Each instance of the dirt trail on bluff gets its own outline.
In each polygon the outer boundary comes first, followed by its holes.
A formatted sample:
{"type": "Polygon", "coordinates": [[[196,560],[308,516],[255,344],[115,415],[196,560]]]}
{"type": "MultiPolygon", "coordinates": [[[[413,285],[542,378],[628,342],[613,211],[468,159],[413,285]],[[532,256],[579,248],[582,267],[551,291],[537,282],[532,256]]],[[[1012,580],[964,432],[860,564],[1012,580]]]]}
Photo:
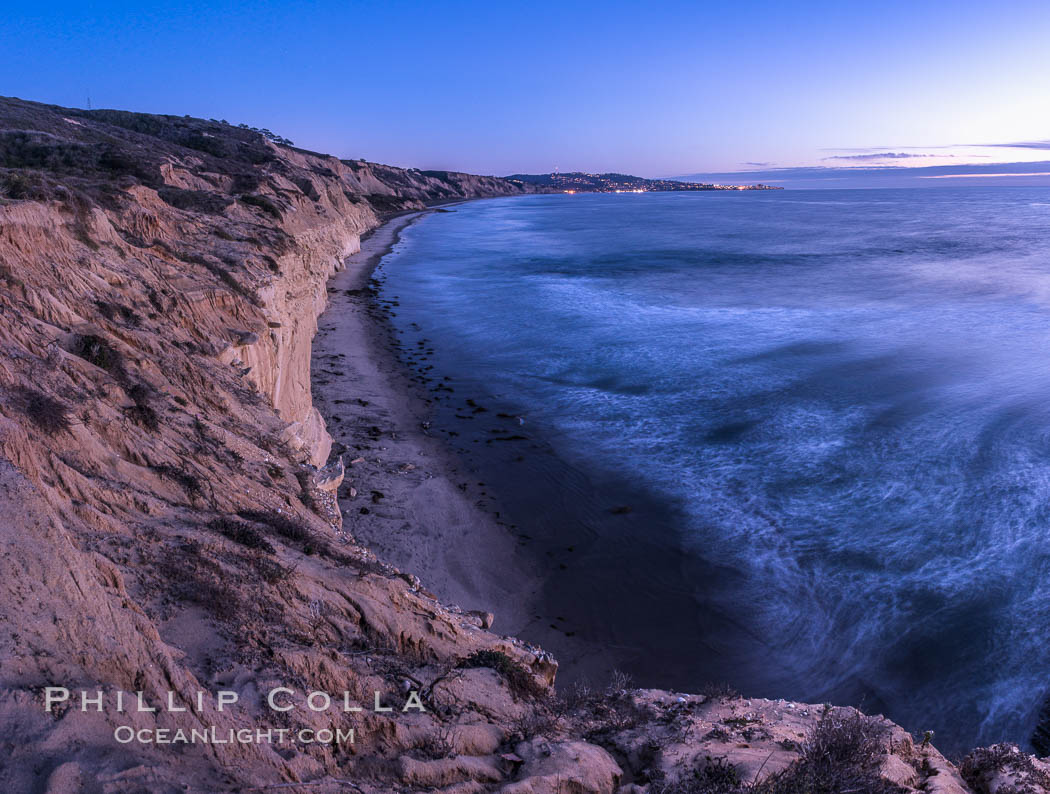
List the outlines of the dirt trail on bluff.
{"type": "MultiPolygon", "coordinates": [[[[829,791],[1003,791],[1015,781],[1048,791],[1045,764],[1004,746],[973,754],[960,771],[889,722],[853,711],[741,698],[717,691],[691,696],[631,689],[627,681],[553,695],[556,662],[540,649],[487,630],[489,616],[442,605],[413,574],[385,563],[357,539],[343,511],[367,506],[404,533],[429,526],[484,532],[427,457],[391,438],[380,404],[349,413],[331,435],[313,401],[310,375],[339,379],[340,399],[367,401],[387,373],[374,371],[361,338],[323,339],[311,365],[311,347],[336,274],[385,213],[423,208],[427,203],[524,192],[526,186],[489,177],[401,169],[326,156],[276,144],[256,131],[193,118],[70,109],[0,98],[0,763],[0,790],[16,792],[321,791],[571,792],[810,791],[814,779],[838,781],[829,791]],[[355,742],[171,741],[183,734],[266,728],[300,732],[354,729],[355,742]],[[371,477],[403,478],[403,488],[373,499],[371,477]],[[45,711],[44,687],[68,687],[71,700],[45,711]],[[333,707],[311,710],[303,697],[313,690],[333,693],[333,707]],[[284,686],[291,711],[269,709],[266,693],[284,686]],[[157,711],[117,710],[120,693],[153,705],[157,711]],[[79,707],[79,690],[102,695],[103,709],[79,707]],[[153,740],[119,741],[119,728],[153,740]],[[237,696],[220,709],[219,690],[237,696]]],[[[497,583],[469,578],[476,562],[435,542],[420,545],[429,565],[443,565],[465,604],[497,583]]],[[[477,553],[503,567],[514,560],[496,541],[477,553]]],[[[361,290],[351,269],[331,289],[361,290]]],[[[358,312],[363,334],[368,314],[362,300],[342,308],[358,312]]],[[[521,571],[510,568],[502,585],[511,588],[521,571]]]]}

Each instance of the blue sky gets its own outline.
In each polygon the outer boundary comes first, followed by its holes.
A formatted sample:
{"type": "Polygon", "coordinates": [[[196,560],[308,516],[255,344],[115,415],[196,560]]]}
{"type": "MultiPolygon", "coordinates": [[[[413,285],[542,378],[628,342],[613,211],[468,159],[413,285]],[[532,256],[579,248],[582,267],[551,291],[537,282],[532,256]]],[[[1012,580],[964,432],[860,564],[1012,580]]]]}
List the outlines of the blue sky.
{"type": "Polygon", "coordinates": [[[966,172],[965,165],[1050,160],[1047,148],[998,146],[1050,140],[1050,56],[1050,2],[924,2],[615,2],[283,2],[220,0],[139,4],[101,1],[11,5],[0,31],[4,67],[0,93],[62,105],[107,107],[212,117],[268,127],[307,148],[401,165],[502,174],[553,170],[623,171],[649,176],[753,171],[790,181],[789,168],[826,169],[937,166],[966,172]]]}

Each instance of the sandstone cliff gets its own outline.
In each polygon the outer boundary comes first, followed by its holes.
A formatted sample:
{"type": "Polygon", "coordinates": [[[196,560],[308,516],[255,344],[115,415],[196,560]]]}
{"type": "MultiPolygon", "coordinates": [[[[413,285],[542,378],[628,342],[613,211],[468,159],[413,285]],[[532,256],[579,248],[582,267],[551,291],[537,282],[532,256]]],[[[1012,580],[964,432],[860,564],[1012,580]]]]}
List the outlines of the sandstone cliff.
{"type": "Polygon", "coordinates": [[[1003,746],[973,754],[960,773],[935,750],[890,723],[845,709],[739,698],[719,691],[693,696],[629,689],[629,682],[553,695],[556,663],[540,650],[485,630],[486,618],[444,607],[411,575],[385,565],[344,531],[333,492],[339,473],[323,470],[332,443],[310,394],[310,344],[326,299],[326,283],[385,213],[456,199],[523,192],[524,186],[488,177],[409,170],[324,156],[272,143],[257,132],[199,119],[66,109],[0,98],[0,605],[0,786],[6,791],[221,791],[285,785],[282,790],[579,792],[798,791],[1004,791],[1014,785],[1050,792],[1045,764],[1003,746]],[[127,724],[136,729],[355,728],[356,743],[286,746],[258,743],[168,745],[115,741],[114,729],[127,724]],[[349,694],[365,711],[266,710],[265,692],[275,687],[349,694]],[[45,712],[42,691],[50,685],[103,693],[103,711],[73,701],[45,712]],[[115,711],[116,693],[142,693],[147,703],[170,705],[155,712],[115,711]],[[236,691],[239,701],[220,710],[208,692],[236,691]],[[427,710],[401,712],[400,704],[417,691],[427,710]],[[377,712],[373,699],[398,709],[377,712]]]}

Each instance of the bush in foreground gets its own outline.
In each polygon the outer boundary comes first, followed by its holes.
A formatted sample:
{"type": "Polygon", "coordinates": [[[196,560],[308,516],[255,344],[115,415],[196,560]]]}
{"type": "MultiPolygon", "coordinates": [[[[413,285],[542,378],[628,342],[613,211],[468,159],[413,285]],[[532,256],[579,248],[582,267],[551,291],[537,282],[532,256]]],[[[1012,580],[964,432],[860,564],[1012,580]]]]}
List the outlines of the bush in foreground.
{"type": "Polygon", "coordinates": [[[884,744],[885,728],[879,720],[845,709],[834,709],[824,714],[803,746],[801,756],[786,769],[761,781],[743,781],[738,771],[724,759],[707,758],[676,783],[655,783],[652,790],[653,794],[845,794],[849,792],[864,792],[868,794],[902,794],[904,789],[881,777],[878,770],[879,757],[886,753],[884,744]]]}

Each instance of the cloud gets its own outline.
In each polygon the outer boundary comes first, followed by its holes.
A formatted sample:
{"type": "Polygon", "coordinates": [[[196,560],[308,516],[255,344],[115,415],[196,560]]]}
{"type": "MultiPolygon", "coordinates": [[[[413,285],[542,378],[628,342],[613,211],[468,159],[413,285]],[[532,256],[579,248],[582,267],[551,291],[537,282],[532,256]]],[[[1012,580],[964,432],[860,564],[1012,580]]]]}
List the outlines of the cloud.
{"type": "Polygon", "coordinates": [[[911,150],[946,149],[959,147],[963,144],[949,144],[947,145],[905,145],[885,146],[863,147],[826,147],[819,149],[819,151],[828,152],[866,153],[883,153],[901,149],[911,150]]]}
{"type": "Polygon", "coordinates": [[[983,144],[976,144],[976,146],[999,148],[1019,148],[1041,150],[1050,150],[1050,140],[1043,140],[1041,141],[1034,141],[1005,143],[983,144]]]}
{"type": "Polygon", "coordinates": [[[1038,140],[992,143],[952,144],[932,145],[919,146],[915,145],[882,146],[874,147],[827,147],[819,150],[826,152],[842,152],[851,154],[837,159],[876,159],[876,155],[883,154],[889,157],[899,158],[905,155],[892,150],[917,150],[975,148],[1007,148],[1041,150],[1050,150],[1050,139],[1045,140],[1038,140]],[[866,158],[854,153],[871,153],[870,157],[866,158]]]}
{"type": "Polygon", "coordinates": [[[920,175],[919,178],[926,179],[968,178],[992,178],[1015,177],[1043,177],[1050,176],[1050,172],[1042,171],[1044,172],[1012,172],[990,173],[961,173],[930,175],[920,175]]]}
{"type": "Polygon", "coordinates": [[[850,155],[836,155],[823,158],[821,159],[826,160],[862,161],[862,162],[886,159],[903,159],[933,157],[954,157],[957,155],[945,154],[922,154],[899,152],[883,152],[879,153],[854,154],[850,155]]]}
{"type": "Polygon", "coordinates": [[[836,161],[825,165],[742,170],[734,172],[701,173],[674,177],[686,181],[731,184],[776,181],[788,187],[804,188],[831,187],[929,187],[951,183],[956,186],[981,184],[986,185],[1050,185],[1050,161],[969,163],[956,161],[937,164],[913,164],[914,160],[896,158],[887,162],[855,161],[836,161]]]}
{"type": "Polygon", "coordinates": [[[776,163],[768,162],[745,162],[740,165],[752,167],[767,167],[774,166],[776,163]]]}

